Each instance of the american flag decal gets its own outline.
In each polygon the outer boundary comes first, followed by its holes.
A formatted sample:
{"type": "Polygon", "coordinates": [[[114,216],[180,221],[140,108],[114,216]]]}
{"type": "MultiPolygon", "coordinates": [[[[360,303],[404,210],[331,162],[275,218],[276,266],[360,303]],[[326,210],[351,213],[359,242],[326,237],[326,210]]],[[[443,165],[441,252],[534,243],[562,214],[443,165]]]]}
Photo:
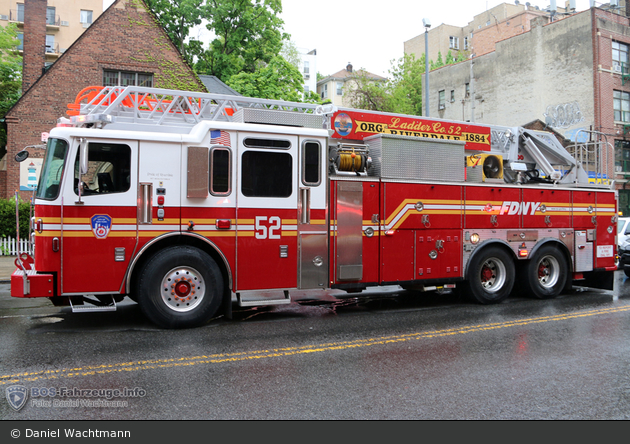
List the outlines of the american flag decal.
{"type": "Polygon", "coordinates": [[[228,132],[220,130],[211,130],[211,144],[216,144],[228,147],[230,147],[230,136],[228,132]]]}

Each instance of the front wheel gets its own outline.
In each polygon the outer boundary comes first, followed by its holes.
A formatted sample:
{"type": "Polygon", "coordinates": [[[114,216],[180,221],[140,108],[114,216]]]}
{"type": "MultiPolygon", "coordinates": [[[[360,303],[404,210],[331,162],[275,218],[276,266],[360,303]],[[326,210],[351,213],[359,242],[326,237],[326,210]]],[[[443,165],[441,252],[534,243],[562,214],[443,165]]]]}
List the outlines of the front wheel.
{"type": "Polygon", "coordinates": [[[468,295],[475,301],[484,304],[493,304],[501,302],[509,296],[514,285],[515,275],[515,266],[511,256],[504,250],[496,246],[488,246],[471,258],[466,275],[467,279],[465,286],[468,295]]]}
{"type": "Polygon", "coordinates": [[[548,299],[556,297],[562,292],[565,287],[568,276],[568,265],[563,253],[557,245],[542,245],[538,250],[537,250],[529,261],[525,264],[523,284],[527,293],[530,295],[540,299],[548,299]]]}
{"type": "Polygon", "coordinates": [[[160,251],[147,261],[139,275],[137,292],[138,302],[143,313],[156,325],[166,328],[186,328],[199,326],[208,322],[215,314],[220,306],[224,288],[224,284],[221,272],[215,261],[206,253],[194,247],[181,246],[167,248],[160,251]]]}

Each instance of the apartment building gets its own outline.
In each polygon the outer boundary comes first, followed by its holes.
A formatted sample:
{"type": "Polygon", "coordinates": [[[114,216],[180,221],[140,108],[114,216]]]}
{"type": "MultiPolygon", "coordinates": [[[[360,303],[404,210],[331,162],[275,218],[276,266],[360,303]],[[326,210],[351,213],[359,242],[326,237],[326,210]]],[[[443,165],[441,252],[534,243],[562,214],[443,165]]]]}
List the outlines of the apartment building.
{"type": "MultiPolygon", "coordinates": [[[[46,67],[58,59],[67,49],[93,22],[103,11],[103,0],[48,0],[46,12],[46,67]]],[[[19,31],[18,38],[23,42],[24,23],[25,17],[25,0],[0,0],[0,25],[5,26],[10,23],[16,23],[19,31]]],[[[18,48],[23,52],[23,43],[18,48]]]]}
{"type": "MultiPolygon", "coordinates": [[[[429,100],[431,117],[513,126],[522,126],[537,120],[572,142],[600,141],[603,147],[590,162],[598,162],[603,168],[606,178],[614,180],[619,193],[619,207],[625,216],[630,214],[630,21],[624,3],[607,4],[580,12],[554,13],[549,10],[529,21],[526,31],[493,42],[485,46],[479,44],[474,33],[473,48],[476,54],[478,46],[491,49],[457,64],[441,67],[430,72],[429,100]]],[[[494,26],[501,30],[502,21],[494,26]]],[[[503,21],[514,21],[513,15],[503,21]]]]}

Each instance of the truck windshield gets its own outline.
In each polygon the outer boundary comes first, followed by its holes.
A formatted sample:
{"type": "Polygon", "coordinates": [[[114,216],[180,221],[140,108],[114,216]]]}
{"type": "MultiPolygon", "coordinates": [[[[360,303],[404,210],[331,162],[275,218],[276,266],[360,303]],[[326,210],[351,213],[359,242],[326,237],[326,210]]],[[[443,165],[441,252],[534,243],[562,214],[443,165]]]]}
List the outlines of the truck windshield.
{"type": "Polygon", "coordinates": [[[59,194],[61,180],[63,173],[65,160],[68,149],[68,145],[66,140],[50,138],[48,142],[44,161],[36,192],[36,198],[45,199],[55,199],[59,194]]]}

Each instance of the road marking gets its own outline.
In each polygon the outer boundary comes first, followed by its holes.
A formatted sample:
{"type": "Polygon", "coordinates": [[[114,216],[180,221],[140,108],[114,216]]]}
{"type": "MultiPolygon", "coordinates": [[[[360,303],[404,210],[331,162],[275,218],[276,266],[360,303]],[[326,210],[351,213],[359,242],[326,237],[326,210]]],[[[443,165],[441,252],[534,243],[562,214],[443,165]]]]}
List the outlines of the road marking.
{"type": "Polygon", "coordinates": [[[574,319],[609,314],[620,313],[630,311],[630,306],[600,309],[549,316],[543,316],[497,323],[492,323],[399,335],[385,336],[351,341],[335,342],[292,347],[221,354],[206,355],[168,359],[144,360],[111,364],[20,373],[5,375],[0,375],[0,385],[86,376],[119,372],[131,372],[154,369],[232,362],[290,356],[311,353],[317,353],[398,343],[415,340],[465,334],[476,332],[574,319]]]}

